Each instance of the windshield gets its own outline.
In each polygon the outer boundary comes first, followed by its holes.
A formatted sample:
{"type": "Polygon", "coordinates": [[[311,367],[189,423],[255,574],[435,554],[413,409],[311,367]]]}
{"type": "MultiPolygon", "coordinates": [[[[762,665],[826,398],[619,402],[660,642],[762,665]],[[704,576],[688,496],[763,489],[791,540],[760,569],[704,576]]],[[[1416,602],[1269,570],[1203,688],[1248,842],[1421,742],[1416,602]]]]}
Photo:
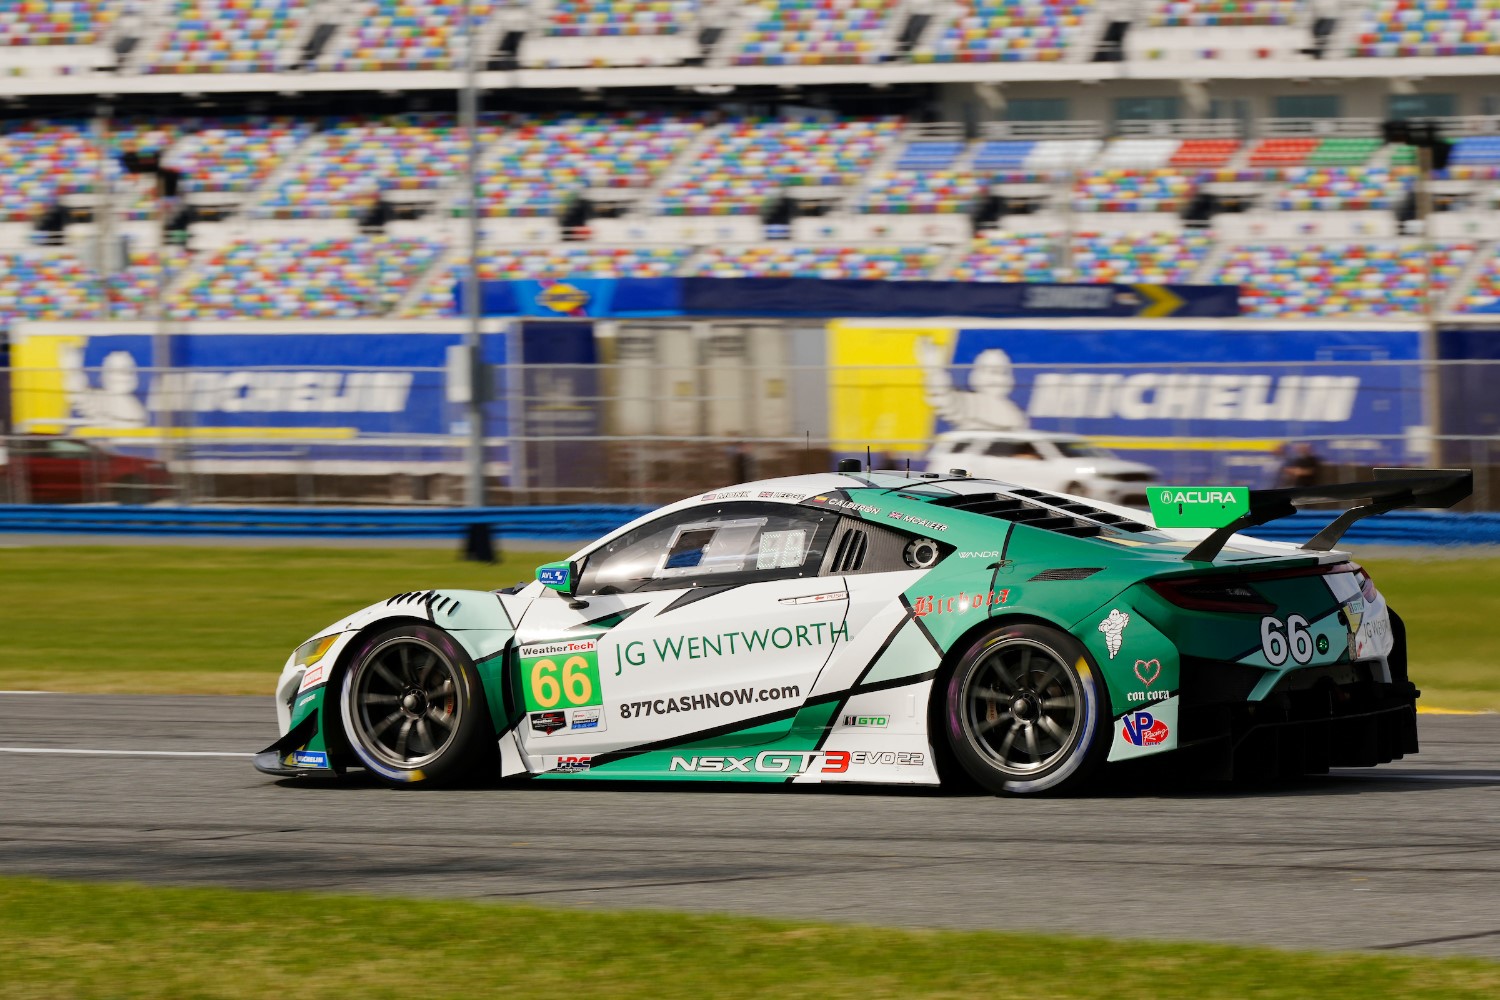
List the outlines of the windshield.
{"type": "Polygon", "coordinates": [[[1057,441],[1053,444],[1065,457],[1076,458],[1115,458],[1114,454],[1108,450],[1082,441],[1057,441]]]}

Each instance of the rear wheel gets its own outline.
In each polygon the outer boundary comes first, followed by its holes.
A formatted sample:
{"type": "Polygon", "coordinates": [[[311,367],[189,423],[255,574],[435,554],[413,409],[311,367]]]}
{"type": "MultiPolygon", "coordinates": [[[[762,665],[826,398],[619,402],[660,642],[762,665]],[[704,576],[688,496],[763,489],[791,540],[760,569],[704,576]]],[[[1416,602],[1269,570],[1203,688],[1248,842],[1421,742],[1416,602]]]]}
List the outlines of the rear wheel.
{"type": "Polygon", "coordinates": [[[980,637],[965,653],[949,681],[946,692],[945,719],[949,744],[960,765],[976,782],[994,793],[1024,794],[1076,788],[1089,778],[1107,755],[1109,718],[1106,689],[1098,670],[1080,643],[1069,634],[1042,625],[1003,625],[980,637]]]}
{"type": "Polygon", "coordinates": [[[368,638],[358,646],[343,681],[341,700],[342,718],[351,749],[367,769],[389,784],[448,783],[481,776],[494,766],[495,744],[478,674],[469,656],[445,631],[416,623],[398,626],[368,638]]]}

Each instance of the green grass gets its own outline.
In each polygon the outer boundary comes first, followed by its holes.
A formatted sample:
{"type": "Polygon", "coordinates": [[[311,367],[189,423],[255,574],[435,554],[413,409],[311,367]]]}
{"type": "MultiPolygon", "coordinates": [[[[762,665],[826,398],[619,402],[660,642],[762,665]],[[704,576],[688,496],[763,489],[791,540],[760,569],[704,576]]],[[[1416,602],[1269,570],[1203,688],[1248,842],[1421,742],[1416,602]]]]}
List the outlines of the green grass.
{"type": "Polygon", "coordinates": [[[908,931],[717,916],[610,913],[481,903],[66,883],[0,877],[0,954],[5,955],[0,994],[11,1000],[78,998],[213,998],[359,997],[363,1000],[557,995],[620,998],[968,998],[980,996],[1061,1000],[1080,998],[1339,998],[1416,1000],[1500,996],[1500,964],[1478,960],[1359,954],[1319,955],[1213,945],[1124,942],[1013,933],[908,931]]]}
{"type": "Polygon", "coordinates": [[[0,600],[5,626],[0,658],[0,689],[33,689],[50,691],[269,695],[287,655],[302,641],[345,615],[398,593],[430,587],[492,589],[532,578],[536,566],[557,557],[547,553],[518,553],[493,566],[457,560],[454,549],[386,549],[124,546],[0,549],[0,600]]]}
{"type": "MultiPolygon", "coordinates": [[[[520,553],[495,566],[459,562],[451,549],[383,549],[130,546],[0,549],[0,608],[4,608],[5,636],[0,656],[0,688],[93,692],[268,694],[287,653],[314,632],[352,611],[400,592],[432,586],[489,589],[531,577],[535,566],[557,556],[547,553],[520,553]]],[[[1500,558],[1390,558],[1366,562],[1381,588],[1409,624],[1413,678],[1424,691],[1423,705],[1455,709],[1500,709],[1500,558]]]]}
{"type": "Polygon", "coordinates": [[[1411,677],[1423,693],[1419,706],[1451,709],[1500,711],[1500,558],[1443,558],[1427,558],[1362,560],[1391,606],[1407,624],[1411,677]]]}

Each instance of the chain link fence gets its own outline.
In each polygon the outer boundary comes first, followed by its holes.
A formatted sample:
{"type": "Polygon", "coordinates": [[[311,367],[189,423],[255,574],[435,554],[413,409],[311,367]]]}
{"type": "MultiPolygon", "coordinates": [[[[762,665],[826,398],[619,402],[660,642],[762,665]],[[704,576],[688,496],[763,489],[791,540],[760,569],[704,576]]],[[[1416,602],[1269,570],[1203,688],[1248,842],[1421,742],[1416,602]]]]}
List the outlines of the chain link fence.
{"type": "MultiPolygon", "coordinates": [[[[619,341],[600,364],[495,365],[487,381],[485,474],[490,504],[661,503],[734,482],[833,469],[838,457],[867,457],[877,469],[966,471],[1057,490],[1124,473],[1107,469],[1113,457],[1138,466],[1129,481],[1270,486],[1289,481],[1347,479],[1381,465],[1464,467],[1476,470],[1474,510],[1500,507],[1500,362],[1329,361],[1129,365],[900,365],[804,363],[798,358],[714,357],[711,343],[690,363],[664,363],[619,341]]],[[[0,370],[12,404],[0,443],[0,499],[14,503],[247,503],[453,505],[461,503],[467,414],[442,368],[123,369],[106,364],[89,368],[0,370]]]]}

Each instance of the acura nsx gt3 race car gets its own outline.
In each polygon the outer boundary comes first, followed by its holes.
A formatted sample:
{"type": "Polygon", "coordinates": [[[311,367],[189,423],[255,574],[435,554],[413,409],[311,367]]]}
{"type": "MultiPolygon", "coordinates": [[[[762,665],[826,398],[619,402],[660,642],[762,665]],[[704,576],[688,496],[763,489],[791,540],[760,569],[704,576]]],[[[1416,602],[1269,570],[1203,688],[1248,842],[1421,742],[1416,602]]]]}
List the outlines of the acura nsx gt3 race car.
{"type": "Polygon", "coordinates": [[[702,493],[635,520],[564,561],[540,567],[533,583],[497,592],[430,590],[399,594],[339,621],[298,647],[285,664],[275,695],[282,736],[254,759],[260,771],[281,776],[364,768],[389,784],[438,783],[487,773],[564,780],[642,779],[933,784],[966,778],[993,792],[1029,793],[1075,787],[1115,762],[1190,750],[1220,775],[1293,775],[1386,762],[1417,751],[1416,689],[1408,679],[1405,629],[1364,570],[1332,546],[1354,520],[1400,507],[1449,507],[1470,493],[1468,471],[1378,470],[1374,482],[1279,490],[1152,487],[1154,523],[1138,511],[971,477],[848,471],[771,480],[702,493]],[[1319,500],[1356,503],[1302,547],[1237,534],[1319,500]]]}

